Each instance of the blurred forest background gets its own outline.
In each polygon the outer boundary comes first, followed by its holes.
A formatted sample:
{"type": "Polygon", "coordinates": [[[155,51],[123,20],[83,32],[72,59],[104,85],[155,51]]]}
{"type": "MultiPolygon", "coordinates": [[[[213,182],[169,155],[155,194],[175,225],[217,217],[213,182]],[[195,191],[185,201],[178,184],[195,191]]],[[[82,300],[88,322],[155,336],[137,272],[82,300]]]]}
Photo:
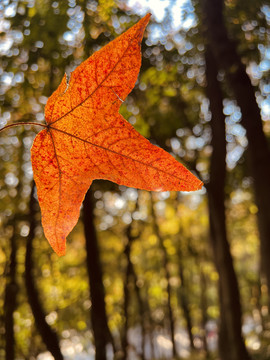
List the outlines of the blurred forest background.
{"type": "Polygon", "coordinates": [[[194,193],[152,193],[124,187],[103,181],[95,181],[84,200],[80,221],[68,238],[67,254],[60,259],[54,254],[43,234],[32,176],[30,149],[38,129],[28,126],[13,128],[0,134],[0,359],[7,359],[132,359],[216,359],[227,360],[270,359],[270,322],[269,309],[270,277],[270,120],[270,8],[268,0],[163,0],[157,1],[71,0],[65,1],[43,0],[1,0],[0,5],[0,78],[1,126],[20,121],[44,122],[43,110],[48,98],[59,84],[65,72],[69,73],[87,57],[130,27],[149,11],[153,13],[142,44],[142,67],[136,86],[121,107],[121,113],[142,134],[171,153],[205,182],[204,189],[194,193]]]}

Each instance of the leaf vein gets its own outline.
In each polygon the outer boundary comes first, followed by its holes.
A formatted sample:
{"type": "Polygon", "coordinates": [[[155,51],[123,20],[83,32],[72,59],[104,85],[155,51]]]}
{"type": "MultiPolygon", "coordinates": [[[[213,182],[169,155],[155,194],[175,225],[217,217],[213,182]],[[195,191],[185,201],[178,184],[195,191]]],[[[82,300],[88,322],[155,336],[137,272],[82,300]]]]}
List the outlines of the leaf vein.
{"type": "Polygon", "coordinates": [[[112,153],[118,155],[120,155],[126,158],[134,161],[140,164],[151,167],[152,168],[167,175],[169,175],[177,179],[178,180],[180,180],[185,183],[190,183],[187,181],[177,176],[162,169],[161,169],[139,160],[131,158],[129,155],[121,154],[111,149],[109,149],[101,145],[96,144],[84,139],[69,133],[63,130],[50,126],[50,129],[52,129],[59,132],[64,134],[68,136],[70,136],[94,147],[100,148],[101,149],[112,153]]]}

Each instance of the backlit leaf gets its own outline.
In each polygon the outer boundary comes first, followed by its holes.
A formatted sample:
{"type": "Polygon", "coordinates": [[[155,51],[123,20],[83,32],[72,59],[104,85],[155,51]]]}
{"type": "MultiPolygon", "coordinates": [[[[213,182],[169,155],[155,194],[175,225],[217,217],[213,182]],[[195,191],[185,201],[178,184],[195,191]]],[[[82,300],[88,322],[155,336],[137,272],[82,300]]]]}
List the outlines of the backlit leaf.
{"type": "Polygon", "coordinates": [[[168,153],[158,147],[153,145],[136,131],[119,113],[120,106],[135,85],[141,64],[140,44],[142,39],[144,30],[149,20],[149,14],[126,32],[94,54],[72,72],[69,81],[65,75],[58,88],[49,98],[45,108],[45,118],[48,126],[37,135],[32,146],[32,164],[42,216],[42,223],[46,237],[57,254],[62,256],[65,252],[66,237],[77,223],[82,202],[89,187],[94,179],[106,179],[126,186],[149,190],[162,191],[176,190],[189,191],[200,189],[203,184],[168,153]]]}

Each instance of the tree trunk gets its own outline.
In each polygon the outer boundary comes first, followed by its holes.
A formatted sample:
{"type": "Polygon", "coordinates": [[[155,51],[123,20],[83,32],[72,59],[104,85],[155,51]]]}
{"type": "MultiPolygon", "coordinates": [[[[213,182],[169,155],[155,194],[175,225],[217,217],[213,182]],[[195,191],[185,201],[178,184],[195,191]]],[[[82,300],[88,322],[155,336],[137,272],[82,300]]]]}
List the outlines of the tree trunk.
{"type": "Polygon", "coordinates": [[[203,345],[205,352],[205,360],[207,360],[211,358],[208,347],[206,327],[208,318],[207,313],[207,295],[206,297],[207,285],[206,277],[205,275],[202,266],[200,269],[201,294],[201,299],[200,304],[202,315],[202,321],[201,325],[203,330],[203,345]]]}
{"type": "MultiPolygon", "coordinates": [[[[146,329],[146,319],[151,315],[147,316],[146,311],[144,304],[144,302],[142,298],[140,289],[138,285],[138,279],[133,265],[131,262],[131,273],[133,276],[135,292],[137,297],[138,304],[139,306],[140,318],[142,333],[142,339],[141,346],[142,350],[141,355],[141,360],[145,360],[145,349],[146,329]]],[[[148,319],[148,323],[150,323],[150,320],[148,319]]]]}
{"type": "Polygon", "coordinates": [[[250,359],[245,347],[241,331],[241,310],[239,289],[228,242],[227,237],[225,218],[224,191],[226,172],[226,155],[225,120],[223,112],[223,99],[219,83],[217,79],[218,71],[215,60],[210,48],[207,48],[205,54],[206,66],[207,94],[210,101],[212,137],[212,153],[210,167],[210,181],[208,189],[210,228],[210,236],[212,243],[215,261],[219,277],[220,318],[219,345],[219,352],[222,360],[246,360],[250,359]]]}
{"type": "Polygon", "coordinates": [[[154,203],[151,195],[151,204],[152,210],[153,224],[154,232],[158,239],[160,247],[162,251],[162,263],[167,283],[167,305],[169,318],[170,330],[172,346],[173,357],[177,359],[177,352],[176,348],[175,337],[174,320],[172,307],[171,302],[171,293],[172,295],[170,280],[169,265],[167,253],[165,246],[164,246],[162,237],[158,226],[155,212],[154,207],[154,203]]]}
{"type": "Polygon", "coordinates": [[[194,344],[192,330],[192,323],[188,301],[187,290],[182,261],[183,256],[179,245],[178,250],[178,260],[179,276],[181,281],[181,285],[179,289],[179,296],[180,302],[183,312],[184,318],[186,322],[186,328],[189,338],[191,351],[195,349],[194,344]]]}
{"type": "Polygon", "coordinates": [[[235,95],[237,102],[241,109],[242,115],[242,124],[246,130],[248,142],[248,155],[251,171],[254,181],[255,198],[258,208],[258,221],[261,244],[261,253],[262,267],[267,279],[268,292],[270,295],[270,268],[269,264],[270,252],[270,188],[269,184],[270,172],[270,152],[266,137],[264,133],[260,114],[260,110],[256,101],[255,92],[250,79],[246,72],[246,69],[239,56],[236,49],[235,43],[229,39],[225,25],[223,14],[224,0],[201,0],[205,27],[207,39],[210,45],[219,67],[225,70],[227,80],[231,88],[235,95]]]}
{"type": "Polygon", "coordinates": [[[129,286],[130,288],[131,268],[132,264],[131,262],[130,255],[131,245],[129,241],[128,242],[125,247],[124,252],[126,256],[127,260],[127,264],[125,277],[124,286],[124,320],[123,333],[122,340],[123,356],[123,360],[126,360],[128,356],[128,319],[129,313],[128,315],[128,310],[130,299],[130,293],[129,286]]]}
{"type": "Polygon", "coordinates": [[[111,343],[115,352],[114,342],[110,331],[108,325],[105,302],[105,292],[102,279],[102,269],[100,260],[100,256],[96,231],[94,223],[93,202],[91,188],[87,193],[83,205],[83,216],[84,230],[86,242],[87,262],[87,266],[89,278],[90,294],[92,304],[91,309],[91,319],[93,331],[96,350],[96,360],[102,360],[106,359],[106,350],[107,344],[111,343]]]}
{"type": "Polygon", "coordinates": [[[4,314],[5,336],[5,355],[6,360],[15,360],[15,350],[14,327],[14,322],[13,315],[16,308],[17,303],[16,302],[18,290],[18,285],[16,279],[16,271],[17,265],[16,256],[17,252],[16,233],[16,228],[17,222],[14,218],[13,231],[12,236],[10,240],[11,246],[11,250],[9,262],[8,267],[6,274],[6,285],[4,303],[4,314]]]}
{"type": "Polygon", "coordinates": [[[33,248],[32,246],[35,235],[36,221],[36,202],[34,196],[34,186],[33,184],[30,198],[29,211],[29,215],[30,229],[29,234],[27,240],[26,255],[25,260],[25,281],[28,299],[35,321],[38,330],[48,350],[56,360],[62,360],[64,359],[59,346],[59,340],[57,335],[55,331],[50,327],[46,321],[44,309],[42,307],[39,296],[38,291],[35,285],[33,273],[33,263],[32,256],[33,248]]]}
{"type": "MultiPolygon", "coordinates": [[[[6,277],[6,285],[4,297],[4,303],[3,307],[4,313],[5,339],[5,352],[6,360],[11,360],[15,359],[15,347],[14,320],[13,315],[16,309],[17,305],[17,295],[19,290],[19,286],[16,278],[17,274],[17,249],[18,245],[17,240],[18,235],[17,232],[17,224],[20,219],[20,212],[15,211],[10,223],[13,227],[13,231],[12,235],[10,239],[10,245],[11,249],[9,262],[7,262],[6,277]]],[[[23,162],[23,153],[20,148],[18,155],[18,166],[19,174],[18,178],[22,180],[22,173],[21,166],[23,162]]],[[[14,201],[19,202],[20,198],[21,190],[21,183],[19,182],[16,188],[17,194],[14,201]]]]}
{"type": "MultiPolygon", "coordinates": [[[[131,252],[131,248],[133,241],[140,236],[134,236],[131,234],[132,228],[132,223],[127,227],[126,234],[127,238],[127,242],[124,251],[125,256],[127,261],[126,274],[124,285],[124,310],[125,318],[123,338],[122,342],[124,355],[123,358],[126,359],[128,355],[127,351],[128,345],[127,335],[128,329],[128,307],[131,294],[129,288],[131,277],[133,280],[135,293],[137,298],[139,310],[139,315],[142,334],[141,351],[141,360],[145,360],[145,347],[146,325],[145,326],[146,318],[145,320],[146,313],[144,303],[141,294],[140,289],[138,285],[138,279],[130,256],[131,252]]],[[[136,203],[136,207],[134,211],[138,208],[136,203]]]]}

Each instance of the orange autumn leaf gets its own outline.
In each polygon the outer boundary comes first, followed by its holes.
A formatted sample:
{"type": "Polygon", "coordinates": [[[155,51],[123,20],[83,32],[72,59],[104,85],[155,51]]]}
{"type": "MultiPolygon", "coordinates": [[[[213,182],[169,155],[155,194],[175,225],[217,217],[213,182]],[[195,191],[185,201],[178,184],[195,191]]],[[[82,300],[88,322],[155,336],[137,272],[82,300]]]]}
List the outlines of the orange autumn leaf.
{"type": "Polygon", "coordinates": [[[42,217],[42,223],[45,235],[55,252],[60,256],[65,253],[66,237],[78,221],[81,204],[88,189],[94,179],[106,179],[119,184],[142,189],[160,191],[180,190],[189,191],[201,189],[202,183],[168,153],[158,147],[153,145],[136,131],[119,113],[120,106],[135,85],[141,64],[140,44],[142,39],[144,30],[150,18],[149,13],[135,25],[116,39],[95,53],[72,72],[69,81],[65,75],[58,88],[49,98],[45,108],[45,118],[48,126],[36,136],[31,151],[32,165],[42,217]]]}

